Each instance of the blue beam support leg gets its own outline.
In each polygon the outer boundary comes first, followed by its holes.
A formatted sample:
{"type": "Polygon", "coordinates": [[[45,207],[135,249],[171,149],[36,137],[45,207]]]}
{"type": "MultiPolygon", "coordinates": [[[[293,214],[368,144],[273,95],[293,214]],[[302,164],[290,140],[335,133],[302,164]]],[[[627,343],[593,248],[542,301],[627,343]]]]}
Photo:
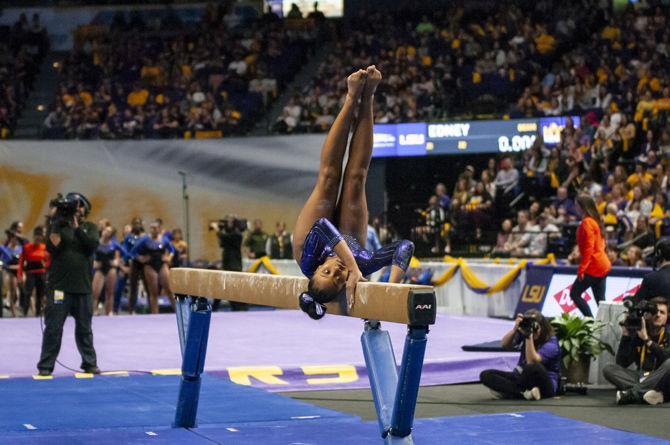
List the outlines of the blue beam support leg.
{"type": "Polygon", "coordinates": [[[391,433],[396,436],[403,437],[410,435],[411,433],[418,394],[426,345],[427,341],[426,336],[428,329],[427,327],[409,327],[408,333],[406,337],[398,381],[391,423],[391,433]]]}
{"type": "Polygon", "coordinates": [[[399,372],[388,332],[381,329],[379,322],[367,321],[361,339],[362,346],[379,424],[381,436],[387,444],[414,444],[411,434],[426,344],[427,326],[409,326],[399,372]]]}
{"type": "Polygon", "coordinates": [[[176,412],[173,427],[180,428],[191,428],[196,426],[196,420],[200,389],[201,377],[204,367],[211,314],[211,307],[206,298],[196,298],[184,296],[177,296],[177,318],[182,354],[182,374],[176,412]]]}
{"type": "Polygon", "coordinates": [[[365,329],[361,337],[361,341],[365,360],[378,419],[380,430],[384,437],[390,432],[396,388],[398,379],[398,371],[390,337],[387,331],[380,329],[379,322],[367,321],[365,325],[365,329]]]}

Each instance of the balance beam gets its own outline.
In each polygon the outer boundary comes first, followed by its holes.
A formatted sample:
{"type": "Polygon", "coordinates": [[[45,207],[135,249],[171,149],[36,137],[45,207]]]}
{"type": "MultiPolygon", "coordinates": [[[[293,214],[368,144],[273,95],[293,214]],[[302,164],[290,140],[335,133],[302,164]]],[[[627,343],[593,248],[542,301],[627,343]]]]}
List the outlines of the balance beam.
{"type": "MultiPolygon", "coordinates": [[[[170,282],[172,291],[177,294],[199,297],[219,299],[287,309],[298,309],[298,295],[307,290],[308,280],[304,277],[180,268],[175,268],[170,270],[170,282]]],[[[428,325],[434,323],[435,305],[431,297],[433,292],[431,286],[370,282],[361,282],[357,284],[354,307],[347,313],[345,298],[326,304],[328,315],[338,315],[413,325],[428,325]]]]}
{"type": "MultiPolygon", "coordinates": [[[[347,313],[345,296],[327,305],[329,314],[352,316],[365,319],[361,342],[378,418],[381,439],[388,445],[410,445],[414,443],[411,435],[429,326],[435,323],[436,301],[433,289],[428,286],[362,282],[357,284],[354,307],[347,313]],[[401,362],[398,367],[388,332],[382,329],[380,321],[386,321],[407,324],[408,328],[401,362]]],[[[211,315],[211,307],[207,298],[220,299],[297,310],[299,294],[307,289],[308,279],[300,277],[180,268],[171,269],[170,284],[177,298],[176,315],[182,355],[182,376],[173,427],[195,428],[201,379],[204,368],[211,315]]],[[[318,323],[314,321],[314,329],[318,329],[318,323]]]]}

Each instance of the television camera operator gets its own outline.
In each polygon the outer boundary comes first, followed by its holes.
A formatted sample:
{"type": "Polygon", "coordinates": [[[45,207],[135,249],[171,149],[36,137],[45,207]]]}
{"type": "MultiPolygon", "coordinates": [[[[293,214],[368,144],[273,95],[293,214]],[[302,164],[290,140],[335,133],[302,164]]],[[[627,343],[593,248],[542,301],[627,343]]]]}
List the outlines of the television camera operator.
{"type": "Polygon", "coordinates": [[[670,302],[670,239],[662,239],[656,243],[654,259],[655,270],[644,276],[641,285],[639,289],[633,298],[634,302],[638,302],[642,300],[648,300],[654,297],[663,297],[670,302]]]}
{"type": "Polygon", "coordinates": [[[40,359],[37,365],[40,377],[51,375],[60,349],[64,322],[69,314],[75,318],[75,337],[77,346],[82,358],[81,368],[88,373],[99,374],[91,327],[92,315],[92,266],[93,256],[99,241],[99,231],[95,224],[85,220],[91,209],[91,205],[84,195],[77,193],[69,193],[64,197],[59,194],[57,198],[51,201],[46,239],[47,249],[51,256],[51,261],[47,274],[47,302],[45,312],[45,322],[40,359]]]}
{"type": "Polygon", "coordinates": [[[627,311],[622,324],[622,335],[615,359],[616,363],[608,365],[603,368],[604,377],[617,388],[616,400],[619,405],[645,402],[651,405],[659,404],[670,399],[670,349],[668,319],[668,300],[662,297],[656,297],[649,300],[644,299],[637,302],[631,298],[624,301],[627,311]],[[633,362],[636,366],[635,370],[627,369],[633,362]]]}
{"type": "Polygon", "coordinates": [[[513,328],[502,338],[502,345],[505,350],[521,350],[517,365],[512,372],[492,369],[482,371],[480,375],[481,383],[487,387],[495,398],[538,400],[556,395],[558,388],[561,354],[558,341],[548,320],[537,310],[531,309],[522,314],[517,314],[513,328]]]}
{"type": "MultiPolygon", "coordinates": [[[[239,218],[233,215],[229,215],[225,218],[218,221],[210,222],[209,229],[216,231],[222,251],[222,270],[239,272],[243,270],[242,259],[242,250],[243,234],[247,229],[247,220],[239,218]]],[[[232,302],[231,300],[230,305],[232,311],[242,311],[247,310],[248,306],[246,303],[232,302]]],[[[212,311],[218,310],[221,300],[217,299],[213,302],[212,311]]]]}

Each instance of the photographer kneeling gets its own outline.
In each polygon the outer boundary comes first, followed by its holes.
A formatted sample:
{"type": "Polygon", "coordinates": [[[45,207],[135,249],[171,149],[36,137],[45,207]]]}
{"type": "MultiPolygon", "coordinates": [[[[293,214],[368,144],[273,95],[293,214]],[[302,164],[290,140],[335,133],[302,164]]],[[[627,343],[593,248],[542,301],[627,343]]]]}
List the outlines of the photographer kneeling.
{"type": "Polygon", "coordinates": [[[616,397],[618,405],[645,402],[654,405],[662,403],[670,398],[670,351],[668,319],[668,301],[662,297],[657,297],[647,301],[643,300],[635,305],[627,304],[628,312],[622,324],[622,336],[616,356],[616,364],[607,365],[603,369],[604,377],[618,389],[616,397]],[[627,369],[633,362],[636,366],[636,370],[627,369]]]}
{"type": "Polygon", "coordinates": [[[558,386],[561,355],[558,341],[548,320],[538,310],[530,309],[524,314],[518,314],[513,327],[502,339],[502,347],[508,350],[520,349],[521,353],[516,368],[511,372],[491,369],[482,371],[480,377],[482,384],[489,388],[495,398],[499,398],[536,400],[555,396],[558,386]]]}
{"type": "Polygon", "coordinates": [[[48,376],[52,373],[61,345],[63,327],[68,313],[75,318],[75,336],[77,347],[82,357],[81,369],[88,373],[99,374],[91,327],[92,315],[92,301],[91,297],[93,256],[99,242],[99,233],[96,224],[84,220],[92,208],[90,203],[83,195],[76,193],[69,193],[64,199],[61,195],[50,203],[50,218],[47,230],[47,250],[52,255],[47,277],[47,302],[45,312],[45,323],[40,360],[37,366],[40,376],[48,376]]]}

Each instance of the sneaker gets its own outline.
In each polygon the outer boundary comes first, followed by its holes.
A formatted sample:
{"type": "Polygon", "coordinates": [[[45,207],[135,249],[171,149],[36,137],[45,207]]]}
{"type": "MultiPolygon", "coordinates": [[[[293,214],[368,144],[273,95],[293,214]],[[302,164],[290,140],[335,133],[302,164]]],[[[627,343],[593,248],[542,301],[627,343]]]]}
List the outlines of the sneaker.
{"type": "Polygon", "coordinates": [[[39,369],[38,375],[41,377],[47,377],[52,375],[52,371],[46,370],[45,369],[41,369],[40,371],[39,369]]]}
{"type": "Polygon", "coordinates": [[[96,366],[94,367],[82,368],[85,373],[94,374],[101,374],[101,370],[96,366]]]}
{"type": "Polygon", "coordinates": [[[532,389],[528,390],[522,392],[523,397],[527,400],[540,400],[541,396],[540,392],[539,387],[533,387],[532,389]]]}
{"type": "Polygon", "coordinates": [[[651,390],[646,392],[643,396],[644,401],[648,404],[651,405],[655,405],[664,403],[664,396],[662,392],[654,390],[651,390]]]}
{"type": "Polygon", "coordinates": [[[626,390],[622,391],[620,390],[616,392],[616,404],[621,405],[632,404],[637,402],[637,398],[632,390],[626,390]]]}
{"type": "Polygon", "coordinates": [[[501,393],[497,391],[490,389],[489,389],[491,396],[495,399],[504,399],[504,395],[501,393]]]}

